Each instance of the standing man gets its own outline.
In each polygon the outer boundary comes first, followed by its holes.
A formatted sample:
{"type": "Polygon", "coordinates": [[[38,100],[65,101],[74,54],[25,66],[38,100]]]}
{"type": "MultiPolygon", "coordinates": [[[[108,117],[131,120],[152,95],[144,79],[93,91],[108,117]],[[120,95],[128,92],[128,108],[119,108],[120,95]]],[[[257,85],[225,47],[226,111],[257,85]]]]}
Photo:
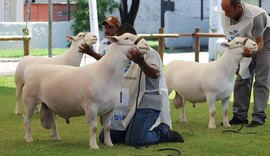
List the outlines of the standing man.
{"type": "Polygon", "coordinates": [[[267,117],[265,113],[268,101],[269,96],[270,78],[270,22],[269,17],[265,10],[256,6],[251,5],[243,3],[241,3],[241,0],[222,0],[221,5],[223,12],[221,16],[222,25],[226,37],[229,41],[234,39],[234,37],[246,37],[251,39],[255,41],[258,45],[258,50],[252,58],[245,58],[241,61],[240,65],[240,69],[235,82],[234,92],[233,113],[233,118],[228,122],[232,125],[241,124],[243,123],[248,124],[248,110],[249,108],[252,85],[253,84],[254,90],[254,104],[252,118],[252,122],[246,127],[255,127],[264,124],[267,117]],[[254,73],[255,82],[253,83],[253,75],[254,73]]]}

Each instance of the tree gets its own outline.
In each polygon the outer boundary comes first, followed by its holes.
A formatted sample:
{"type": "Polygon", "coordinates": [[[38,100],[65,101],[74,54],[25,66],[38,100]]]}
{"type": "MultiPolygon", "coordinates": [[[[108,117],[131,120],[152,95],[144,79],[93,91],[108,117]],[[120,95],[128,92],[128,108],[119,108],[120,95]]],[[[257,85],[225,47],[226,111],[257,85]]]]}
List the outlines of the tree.
{"type": "Polygon", "coordinates": [[[133,26],[134,26],[134,22],[137,15],[138,10],[139,8],[140,0],[132,0],[132,4],[131,5],[129,13],[128,11],[128,7],[127,0],[121,0],[119,7],[120,16],[122,24],[123,23],[128,23],[132,25],[133,26]]]}
{"type": "MultiPolygon", "coordinates": [[[[89,21],[89,9],[88,0],[76,0],[76,7],[75,11],[76,17],[74,25],[71,26],[74,28],[74,34],[78,34],[80,32],[84,31],[88,31],[90,30],[89,21]]],[[[112,0],[97,0],[98,19],[100,23],[106,19],[105,14],[108,12],[112,13],[112,12],[118,5],[118,3],[116,3],[112,0]]],[[[101,27],[101,25],[98,26],[101,27]]]]}

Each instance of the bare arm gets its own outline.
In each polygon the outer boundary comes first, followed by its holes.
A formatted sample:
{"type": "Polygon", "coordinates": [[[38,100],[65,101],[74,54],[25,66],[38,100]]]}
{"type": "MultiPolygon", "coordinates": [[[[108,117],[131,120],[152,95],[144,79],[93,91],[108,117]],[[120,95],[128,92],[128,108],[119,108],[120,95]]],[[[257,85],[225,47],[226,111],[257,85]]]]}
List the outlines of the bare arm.
{"type": "Polygon", "coordinates": [[[258,46],[258,51],[262,49],[264,46],[264,41],[263,36],[260,36],[256,38],[256,42],[258,46]]]}
{"type": "Polygon", "coordinates": [[[130,55],[128,56],[130,60],[131,60],[140,66],[146,76],[153,78],[158,78],[158,77],[160,74],[160,72],[156,65],[148,64],[144,59],[139,53],[137,50],[131,49],[129,52],[130,55]]]}
{"type": "Polygon", "coordinates": [[[86,44],[83,44],[79,47],[80,51],[80,52],[85,53],[90,56],[96,59],[97,60],[98,60],[103,56],[99,54],[94,51],[93,47],[86,44]]]}

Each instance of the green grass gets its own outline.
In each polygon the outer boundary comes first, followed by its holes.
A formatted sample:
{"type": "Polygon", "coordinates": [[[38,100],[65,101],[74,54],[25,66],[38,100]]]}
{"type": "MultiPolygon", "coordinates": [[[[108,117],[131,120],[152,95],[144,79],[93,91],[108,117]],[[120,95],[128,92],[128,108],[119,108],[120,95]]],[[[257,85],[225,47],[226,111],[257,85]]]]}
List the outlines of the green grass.
{"type": "MultiPolygon", "coordinates": [[[[23,49],[0,49],[0,58],[19,58],[23,57],[24,51],[23,53],[23,49]]],[[[189,52],[193,51],[192,47],[188,48],[186,47],[184,48],[175,49],[169,48],[165,48],[164,52],[167,53],[182,53],[189,52]]],[[[30,49],[30,55],[37,56],[48,56],[48,49],[30,49]]],[[[52,54],[55,55],[59,55],[64,53],[67,49],[68,48],[53,48],[52,50],[52,54]]],[[[153,49],[158,50],[158,44],[157,40],[148,40],[149,45],[150,45],[153,49]]],[[[204,51],[206,50],[201,50],[204,51]]]]}
{"type": "MultiPolygon", "coordinates": [[[[179,123],[179,110],[175,109],[171,104],[171,113],[173,124],[173,128],[182,134],[185,140],[185,144],[175,143],[165,143],[146,147],[138,149],[123,145],[116,145],[112,148],[107,147],[98,141],[100,149],[99,151],[89,149],[89,130],[84,117],[71,118],[71,122],[68,126],[63,119],[59,117],[57,118],[57,122],[59,133],[62,139],[61,141],[50,141],[50,131],[43,128],[40,123],[38,114],[35,114],[32,119],[32,130],[34,142],[30,144],[24,143],[24,131],[22,117],[14,115],[15,99],[15,86],[13,76],[1,76],[0,80],[0,156],[16,155],[25,156],[37,155],[44,156],[58,155],[73,156],[82,156],[86,155],[107,156],[147,156],[176,155],[174,151],[158,152],[156,150],[164,148],[175,148],[182,152],[183,155],[192,156],[240,156],[255,155],[264,156],[269,155],[270,135],[270,124],[268,120],[264,126],[249,129],[244,127],[240,132],[247,133],[254,132],[254,134],[248,134],[222,133],[222,130],[227,130],[219,125],[222,119],[221,114],[221,107],[220,102],[216,104],[217,110],[217,114],[216,118],[217,128],[213,130],[207,128],[208,122],[208,108],[206,104],[207,103],[197,104],[194,109],[191,104],[187,104],[186,112],[188,123],[184,124],[179,123]]],[[[230,103],[229,115],[230,119],[232,115],[232,103],[230,103]]],[[[231,129],[237,130],[239,126],[233,126],[231,129]]],[[[99,132],[101,128],[99,124],[98,130],[99,132]]],[[[252,109],[248,115],[251,116],[252,109]]],[[[172,100],[172,94],[169,99],[172,100]]],[[[266,113],[269,114],[269,108],[266,113]]]]}
{"type": "MultiPolygon", "coordinates": [[[[0,52],[0,58],[18,58],[22,57],[24,53],[23,50],[24,49],[4,49],[6,50],[1,49],[0,52]]],[[[37,56],[48,56],[48,49],[30,49],[30,55],[37,56]]],[[[52,49],[52,54],[55,55],[59,55],[64,53],[67,49],[68,48],[56,48],[52,49]]]]}
{"type": "MultiPolygon", "coordinates": [[[[194,49],[191,47],[175,48],[169,48],[165,47],[164,52],[167,53],[182,53],[191,52],[193,51],[194,53],[194,49]]],[[[158,41],[155,39],[151,39],[146,41],[148,42],[148,43],[150,47],[151,47],[157,51],[158,51],[158,41]]],[[[201,47],[201,51],[207,51],[205,47],[201,47]]]]}

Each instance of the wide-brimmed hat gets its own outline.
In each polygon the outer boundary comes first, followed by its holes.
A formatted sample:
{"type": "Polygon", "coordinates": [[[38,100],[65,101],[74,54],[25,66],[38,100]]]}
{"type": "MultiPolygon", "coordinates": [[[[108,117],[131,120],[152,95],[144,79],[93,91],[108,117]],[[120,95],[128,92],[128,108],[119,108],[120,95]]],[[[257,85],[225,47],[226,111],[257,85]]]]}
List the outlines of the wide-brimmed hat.
{"type": "Polygon", "coordinates": [[[106,24],[106,23],[113,27],[114,27],[118,28],[121,24],[121,23],[118,19],[118,18],[114,16],[110,16],[106,18],[102,23],[102,25],[106,24]]]}

